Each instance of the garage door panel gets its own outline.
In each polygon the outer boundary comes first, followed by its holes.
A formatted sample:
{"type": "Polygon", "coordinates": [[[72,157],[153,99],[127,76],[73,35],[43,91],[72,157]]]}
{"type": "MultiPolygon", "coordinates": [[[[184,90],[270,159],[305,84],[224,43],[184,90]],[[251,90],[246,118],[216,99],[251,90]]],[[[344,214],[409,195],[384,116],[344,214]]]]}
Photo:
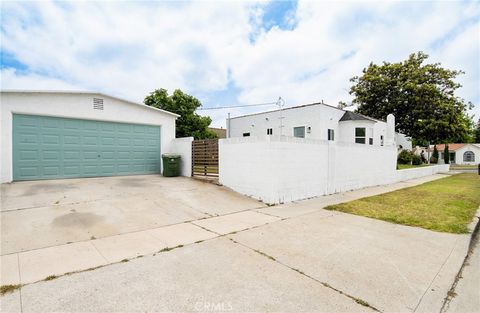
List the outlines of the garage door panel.
{"type": "Polygon", "coordinates": [[[61,119],[50,117],[44,117],[43,119],[42,117],[40,124],[43,129],[61,129],[63,125],[63,121],[61,119]]]}
{"type": "Polygon", "coordinates": [[[41,135],[42,141],[40,141],[44,144],[60,144],[60,136],[56,134],[43,134],[41,135]]]}
{"type": "Polygon", "coordinates": [[[81,120],[71,119],[64,119],[64,124],[63,122],[64,129],[69,130],[77,130],[82,128],[82,122],[81,120]]]}
{"type": "Polygon", "coordinates": [[[39,160],[39,151],[37,150],[32,150],[22,149],[20,152],[20,159],[24,161],[36,161],[38,158],[39,160]]]}
{"type": "Polygon", "coordinates": [[[17,122],[18,120],[18,126],[21,127],[37,127],[39,124],[39,120],[36,116],[24,115],[18,115],[17,122]]]}
{"type": "Polygon", "coordinates": [[[114,146],[115,144],[115,138],[113,137],[102,137],[101,140],[101,144],[104,145],[114,146]]]}
{"type": "Polygon", "coordinates": [[[129,124],[38,116],[19,115],[15,114],[13,121],[14,142],[13,146],[14,160],[14,180],[46,179],[68,177],[85,177],[156,173],[160,173],[160,127],[154,126],[129,124]]]}
{"type": "Polygon", "coordinates": [[[35,145],[38,141],[38,133],[37,132],[33,133],[21,133],[18,139],[18,143],[21,144],[35,143],[35,145]]]}
{"type": "Polygon", "coordinates": [[[96,136],[87,136],[89,135],[82,137],[82,144],[87,145],[93,146],[97,146],[99,144],[98,141],[98,137],[96,136]]]}
{"type": "Polygon", "coordinates": [[[38,177],[40,173],[38,167],[30,166],[25,166],[20,169],[20,175],[23,177],[31,178],[38,177]]]}
{"type": "Polygon", "coordinates": [[[57,177],[61,174],[61,170],[59,166],[45,166],[41,169],[43,170],[43,175],[46,176],[53,177],[57,177]]]}
{"type": "Polygon", "coordinates": [[[52,161],[61,162],[62,157],[61,156],[61,151],[47,150],[42,150],[42,160],[45,161],[52,161]]]}

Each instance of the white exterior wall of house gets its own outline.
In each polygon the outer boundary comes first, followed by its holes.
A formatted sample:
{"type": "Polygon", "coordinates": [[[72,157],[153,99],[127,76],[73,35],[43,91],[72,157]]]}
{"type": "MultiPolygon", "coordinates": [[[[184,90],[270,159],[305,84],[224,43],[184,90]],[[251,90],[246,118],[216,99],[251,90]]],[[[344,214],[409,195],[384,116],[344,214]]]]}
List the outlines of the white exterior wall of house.
{"type": "MultiPolygon", "coordinates": [[[[328,140],[328,129],[334,129],[334,134],[335,142],[355,143],[355,128],[360,127],[366,127],[366,145],[369,145],[369,138],[373,138],[373,145],[378,146],[382,145],[382,135],[384,144],[387,133],[387,123],[382,121],[366,120],[355,120],[339,121],[346,111],[324,104],[313,104],[273,111],[243,116],[231,118],[227,123],[229,138],[244,137],[245,132],[254,137],[262,137],[267,135],[267,129],[272,129],[272,136],[279,136],[294,137],[294,127],[305,127],[305,139],[328,140]]],[[[406,139],[404,135],[398,134],[395,138],[406,139]]]]}
{"type": "Polygon", "coordinates": [[[328,140],[328,129],[334,129],[335,137],[339,135],[339,128],[338,121],[343,115],[345,111],[325,105],[307,105],[302,107],[298,107],[294,109],[288,108],[287,109],[255,114],[233,118],[228,122],[229,126],[229,133],[230,137],[243,137],[243,133],[250,133],[250,136],[261,137],[267,135],[267,129],[272,128],[274,137],[280,135],[293,137],[293,128],[305,126],[305,138],[309,139],[328,140]],[[306,131],[310,126],[310,132],[306,131]]]}
{"type": "Polygon", "coordinates": [[[401,145],[402,149],[403,149],[411,151],[412,149],[412,143],[411,138],[410,138],[405,135],[400,133],[396,133],[395,135],[397,147],[399,147],[399,149],[401,145]]]}
{"type": "Polygon", "coordinates": [[[355,143],[355,128],[362,127],[366,128],[366,145],[369,145],[369,138],[373,138],[373,144],[377,146],[381,146],[381,135],[386,136],[386,123],[382,122],[376,122],[368,120],[353,120],[349,121],[345,121],[339,122],[340,127],[340,132],[339,141],[346,143],[355,143]]]}
{"type": "Polygon", "coordinates": [[[456,150],[455,153],[455,164],[468,165],[475,165],[480,163],[480,144],[467,144],[462,147],[456,150]],[[468,162],[464,161],[464,155],[466,151],[470,151],[474,153],[474,162],[468,162]]]}
{"type": "Polygon", "coordinates": [[[171,150],[171,143],[175,136],[175,122],[177,115],[172,113],[102,94],[86,92],[57,92],[1,91],[0,122],[0,143],[1,157],[0,162],[1,182],[12,182],[12,163],[12,122],[14,113],[23,114],[94,120],[152,125],[157,125],[161,127],[161,153],[170,152],[176,152],[171,150]],[[104,99],[104,110],[93,110],[93,97],[104,99]]]}

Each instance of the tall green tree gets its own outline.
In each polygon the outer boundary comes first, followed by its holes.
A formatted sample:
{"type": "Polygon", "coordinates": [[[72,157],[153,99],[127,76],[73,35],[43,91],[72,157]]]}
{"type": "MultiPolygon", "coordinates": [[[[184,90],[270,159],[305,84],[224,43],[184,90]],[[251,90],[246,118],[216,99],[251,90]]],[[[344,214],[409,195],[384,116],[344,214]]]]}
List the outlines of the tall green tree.
{"type": "Polygon", "coordinates": [[[215,138],[218,136],[207,128],[211,123],[211,118],[206,116],[201,116],[194,112],[201,106],[201,102],[196,98],[183,92],[178,89],[174,91],[172,95],[169,95],[166,89],[157,89],[149,94],[144,100],[144,104],[181,115],[176,122],[176,137],[188,137],[192,136],[196,139],[202,139],[215,138]]]}
{"type": "Polygon", "coordinates": [[[476,126],[474,136],[474,140],[475,138],[474,142],[476,143],[480,143],[480,117],[479,119],[476,126]]]}
{"type": "Polygon", "coordinates": [[[444,150],[444,162],[445,164],[449,164],[450,162],[450,156],[448,144],[446,144],[444,150]]]}
{"type": "Polygon", "coordinates": [[[456,96],[455,91],[462,86],[454,80],[464,72],[442,68],[440,63],[426,64],[429,55],[422,52],[410,55],[408,59],[402,62],[394,63],[384,62],[380,65],[371,63],[363,72],[362,76],[356,76],[351,79],[352,85],[350,92],[354,97],[353,103],[358,105],[357,112],[379,119],[385,119],[388,114],[393,113],[396,118],[396,129],[420,142],[432,142],[436,143],[453,142],[466,142],[471,138],[473,123],[472,119],[467,113],[467,109],[472,108],[473,105],[456,96]]]}

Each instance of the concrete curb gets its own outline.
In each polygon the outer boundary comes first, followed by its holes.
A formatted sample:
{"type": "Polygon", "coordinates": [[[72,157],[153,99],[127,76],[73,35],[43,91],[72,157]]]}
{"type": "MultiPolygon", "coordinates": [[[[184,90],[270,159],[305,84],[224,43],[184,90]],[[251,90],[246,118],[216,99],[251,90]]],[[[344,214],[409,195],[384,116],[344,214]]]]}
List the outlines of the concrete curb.
{"type": "Polygon", "coordinates": [[[448,304],[451,300],[451,291],[454,290],[461,276],[462,271],[473,248],[474,240],[480,229],[480,206],[476,212],[472,221],[468,226],[469,234],[460,235],[455,246],[450,255],[432,282],[429,288],[420,301],[414,312],[439,312],[443,313],[448,304]]]}
{"type": "Polygon", "coordinates": [[[453,283],[452,284],[450,289],[445,297],[441,308],[440,313],[444,313],[448,310],[450,302],[451,302],[455,295],[455,290],[459,282],[462,277],[463,270],[467,264],[469,260],[469,258],[473,252],[474,247],[477,236],[478,237],[480,229],[480,206],[479,208],[474,216],[473,221],[469,224],[469,228],[471,235],[467,253],[461,266],[457,274],[453,283]]]}

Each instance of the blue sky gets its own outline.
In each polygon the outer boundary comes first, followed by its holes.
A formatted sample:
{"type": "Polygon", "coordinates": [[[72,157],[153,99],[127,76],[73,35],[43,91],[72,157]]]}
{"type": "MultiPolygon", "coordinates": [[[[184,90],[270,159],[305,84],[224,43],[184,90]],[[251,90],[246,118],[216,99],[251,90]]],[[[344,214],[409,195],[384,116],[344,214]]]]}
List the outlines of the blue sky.
{"type": "MultiPolygon", "coordinates": [[[[351,102],[349,78],[359,74],[371,62],[399,62],[411,53],[423,51],[429,54],[431,62],[440,62],[446,67],[466,71],[458,80],[463,86],[457,95],[477,105],[472,112],[480,116],[480,7],[479,1],[435,2],[431,1],[375,2],[277,1],[257,2],[2,2],[1,19],[1,88],[6,89],[41,89],[96,90],[140,102],[154,88],[181,89],[199,98],[205,107],[272,102],[281,96],[289,106],[323,100],[334,105],[341,101],[351,102]]],[[[244,109],[219,110],[209,112],[216,126],[223,126],[228,111],[233,115],[268,109],[268,107],[253,107],[244,109]]]]}

